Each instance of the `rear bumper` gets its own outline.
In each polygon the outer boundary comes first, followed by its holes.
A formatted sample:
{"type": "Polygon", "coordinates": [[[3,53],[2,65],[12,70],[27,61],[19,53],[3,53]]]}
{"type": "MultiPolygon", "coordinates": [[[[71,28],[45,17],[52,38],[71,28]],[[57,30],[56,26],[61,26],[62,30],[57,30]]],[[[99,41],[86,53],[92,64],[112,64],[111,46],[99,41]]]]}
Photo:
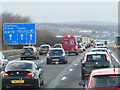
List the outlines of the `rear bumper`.
{"type": "Polygon", "coordinates": [[[14,88],[12,87],[16,88],[21,87],[19,88],[26,87],[36,87],[36,86],[38,82],[38,80],[33,78],[22,78],[23,81],[24,79],[24,83],[12,83],[12,80],[20,80],[20,78],[16,78],[10,77],[12,78],[6,78],[2,79],[2,87],[5,88],[14,88]]]}
{"type": "Polygon", "coordinates": [[[48,50],[43,50],[39,51],[39,54],[47,54],[48,52],[48,50]],[[45,51],[45,52],[44,53],[44,51],[45,51]]]}

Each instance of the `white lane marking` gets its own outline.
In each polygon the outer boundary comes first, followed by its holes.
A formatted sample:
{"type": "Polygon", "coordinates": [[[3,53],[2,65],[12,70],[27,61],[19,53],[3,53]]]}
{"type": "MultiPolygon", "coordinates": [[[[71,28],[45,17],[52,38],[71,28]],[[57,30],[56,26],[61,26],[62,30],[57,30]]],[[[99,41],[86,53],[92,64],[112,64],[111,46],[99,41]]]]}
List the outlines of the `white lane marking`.
{"type": "Polygon", "coordinates": [[[62,77],[61,81],[62,80],[64,80],[68,77],[62,77]]]}
{"type": "Polygon", "coordinates": [[[73,71],[73,69],[69,69],[69,72],[73,71]]]}
{"type": "Polygon", "coordinates": [[[42,64],[44,61],[41,61],[42,64]]]}
{"type": "Polygon", "coordinates": [[[80,60],[77,61],[80,62],[80,60]]]}
{"type": "Polygon", "coordinates": [[[115,59],[118,64],[120,64],[120,63],[116,57],[112,54],[111,54],[114,59],[115,59]]]}
{"type": "Polygon", "coordinates": [[[78,64],[73,64],[76,66],[78,64]]]}

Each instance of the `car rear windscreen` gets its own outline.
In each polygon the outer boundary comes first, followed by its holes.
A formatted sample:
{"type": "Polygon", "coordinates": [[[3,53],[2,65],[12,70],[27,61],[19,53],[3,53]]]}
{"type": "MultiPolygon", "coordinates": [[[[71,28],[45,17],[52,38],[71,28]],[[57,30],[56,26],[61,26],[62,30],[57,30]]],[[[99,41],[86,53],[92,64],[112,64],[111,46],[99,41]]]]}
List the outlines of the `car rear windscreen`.
{"type": "Polygon", "coordinates": [[[101,76],[96,76],[92,77],[92,82],[91,80],[90,88],[120,88],[120,75],[105,75],[101,76]]]}
{"type": "Polygon", "coordinates": [[[49,48],[49,46],[41,46],[41,48],[49,48]]]}
{"type": "Polygon", "coordinates": [[[104,48],[108,49],[108,47],[95,47],[98,48],[104,48]]]}
{"type": "Polygon", "coordinates": [[[55,47],[61,47],[61,45],[55,45],[55,47]]]}
{"type": "Polygon", "coordinates": [[[21,70],[28,69],[32,69],[32,64],[30,63],[19,62],[17,63],[12,63],[7,66],[7,70],[21,70]]]}
{"type": "Polygon", "coordinates": [[[61,50],[50,50],[50,52],[48,53],[53,54],[63,54],[63,51],[61,50]]]}
{"type": "Polygon", "coordinates": [[[103,44],[97,44],[97,46],[103,46],[103,44]]]}
{"type": "Polygon", "coordinates": [[[87,55],[87,61],[89,62],[91,62],[94,61],[92,62],[96,61],[94,62],[99,61],[107,61],[106,56],[105,54],[94,54],[96,55],[93,54],[91,55],[87,55]]]}
{"type": "Polygon", "coordinates": [[[33,51],[33,48],[24,48],[23,51],[33,51]]]}

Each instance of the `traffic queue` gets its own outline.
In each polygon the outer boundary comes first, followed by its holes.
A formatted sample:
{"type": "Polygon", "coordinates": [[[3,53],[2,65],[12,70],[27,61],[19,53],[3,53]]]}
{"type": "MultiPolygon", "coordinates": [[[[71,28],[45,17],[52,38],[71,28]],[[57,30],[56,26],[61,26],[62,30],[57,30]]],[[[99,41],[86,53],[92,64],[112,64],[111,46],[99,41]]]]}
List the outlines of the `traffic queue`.
{"type": "Polygon", "coordinates": [[[106,46],[104,44],[100,44],[100,43],[95,45],[91,44],[92,45],[87,46],[87,44],[82,42],[78,43],[77,43],[76,39],[73,35],[69,36],[65,35],[63,38],[62,44],[55,44],[53,47],[47,44],[41,45],[38,50],[37,48],[33,46],[24,46],[22,50],[21,49],[21,54],[20,56],[21,60],[19,61],[12,61],[8,63],[5,67],[5,69],[1,72],[2,76],[2,87],[3,89],[7,88],[16,87],[29,87],[40,88],[44,83],[44,79],[43,68],[42,66],[38,66],[34,61],[35,60],[39,59],[40,56],[46,54],[46,64],[60,64],[58,63],[66,64],[70,61],[66,59],[70,54],[78,55],[86,50],[89,46],[91,50],[84,55],[85,56],[80,59],[81,62],[80,62],[82,66],[81,71],[81,80],[83,81],[80,81],[79,85],[81,85],[85,88],[113,88],[120,87],[118,79],[120,78],[120,73],[117,67],[116,69],[113,65],[114,58],[112,57],[112,53],[110,49],[106,46]],[[32,57],[33,61],[31,61],[27,60],[32,57]],[[100,81],[103,85],[99,85],[100,81]],[[86,85],[86,81],[88,81],[87,83],[86,85]]]}

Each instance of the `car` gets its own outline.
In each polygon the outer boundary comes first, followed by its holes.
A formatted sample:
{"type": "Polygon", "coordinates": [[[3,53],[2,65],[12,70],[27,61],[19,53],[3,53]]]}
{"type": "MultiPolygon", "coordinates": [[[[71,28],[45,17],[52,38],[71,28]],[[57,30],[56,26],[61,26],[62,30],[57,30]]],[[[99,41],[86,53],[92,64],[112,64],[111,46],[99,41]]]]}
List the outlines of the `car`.
{"type": "Polygon", "coordinates": [[[96,69],[105,68],[112,68],[113,67],[112,60],[111,60],[106,52],[90,52],[86,53],[86,54],[83,61],[81,60],[82,61],[82,65],[81,72],[82,80],[83,80],[87,79],[90,74],[92,70],[96,69]]]}
{"type": "Polygon", "coordinates": [[[0,71],[7,65],[8,61],[6,57],[4,56],[2,52],[0,52],[0,71]]]}
{"type": "Polygon", "coordinates": [[[62,45],[63,44],[56,44],[52,47],[55,48],[63,48],[62,45]]]}
{"type": "Polygon", "coordinates": [[[82,46],[78,44],[77,48],[78,46],[78,53],[82,53],[83,51],[83,50],[82,46]]]}
{"type": "Polygon", "coordinates": [[[99,46],[103,46],[105,44],[102,42],[95,42],[95,47],[99,46]]]}
{"type": "Polygon", "coordinates": [[[65,52],[69,54],[74,53],[76,55],[78,55],[78,50],[76,37],[73,35],[69,36],[65,35],[63,38],[62,43],[63,48],[65,51],[65,52]]]}
{"type": "Polygon", "coordinates": [[[47,64],[54,63],[62,63],[66,64],[67,62],[67,58],[65,57],[67,57],[65,53],[64,49],[60,48],[54,48],[50,49],[50,50],[47,55],[47,64]]]}
{"type": "Polygon", "coordinates": [[[97,88],[95,89],[100,88],[108,88],[113,90],[117,90],[115,89],[120,88],[120,68],[107,68],[105,69],[100,69],[94,70],[92,71],[88,81],[88,84],[86,85],[84,80],[82,80],[79,84],[79,85],[83,85],[85,89],[86,88],[97,88]]]}
{"type": "Polygon", "coordinates": [[[109,50],[108,46],[97,46],[94,48],[105,48],[111,53],[112,53],[110,49],[109,50]]]}
{"type": "Polygon", "coordinates": [[[42,55],[43,54],[47,54],[51,48],[51,46],[47,44],[43,44],[45,45],[41,45],[39,50],[39,54],[42,55]]]}
{"type": "Polygon", "coordinates": [[[2,71],[2,89],[11,88],[15,87],[17,88],[26,87],[30,88],[28,87],[35,88],[40,88],[40,86],[44,84],[43,72],[42,67],[43,66],[38,67],[33,61],[27,61],[23,60],[21,61],[12,61],[8,63],[5,69],[5,71],[2,71]]]}
{"type": "Polygon", "coordinates": [[[24,46],[21,52],[21,60],[23,60],[27,58],[39,59],[39,53],[37,49],[33,46],[24,46]]]}
{"type": "Polygon", "coordinates": [[[84,52],[86,49],[85,44],[83,43],[79,43],[79,44],[83,50],[84,52]]]}

